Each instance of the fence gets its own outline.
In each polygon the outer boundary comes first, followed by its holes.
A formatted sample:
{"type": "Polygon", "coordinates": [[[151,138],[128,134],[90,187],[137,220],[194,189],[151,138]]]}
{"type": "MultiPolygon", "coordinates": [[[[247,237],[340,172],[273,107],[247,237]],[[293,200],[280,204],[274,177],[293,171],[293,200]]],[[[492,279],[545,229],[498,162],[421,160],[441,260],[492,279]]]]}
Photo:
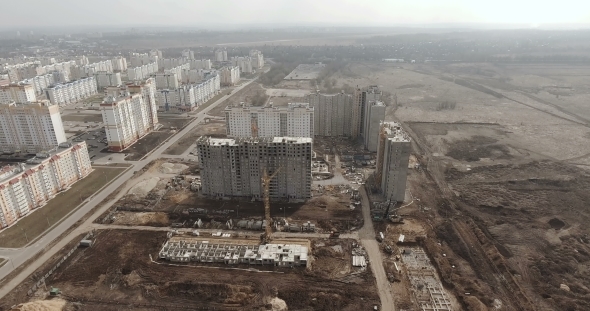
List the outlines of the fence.
{"type": "MultiPolygon", "coordinates": [[[[75,251],[79,246],[77,243],[73,248],[58,261],[55,265],[36,282],[27,293],[28,296],[32,296],[37,290],[39,288],[45,284],[45,280],[54,273],[56,269],[60,267],[62,263],[64,263],[75,251]]],[[[91,231],[84,236],[83,240],[85,240],[93,236],[94,236],[94,230],[91,231]]]]}

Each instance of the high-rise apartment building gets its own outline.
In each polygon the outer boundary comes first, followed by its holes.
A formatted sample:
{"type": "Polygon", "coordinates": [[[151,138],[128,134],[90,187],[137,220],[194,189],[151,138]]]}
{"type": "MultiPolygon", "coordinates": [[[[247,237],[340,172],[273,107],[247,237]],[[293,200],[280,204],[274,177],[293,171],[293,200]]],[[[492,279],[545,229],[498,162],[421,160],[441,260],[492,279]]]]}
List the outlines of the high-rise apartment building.
{"type": "Polygon", "coordinates": [[[204,73],[204,81],[198,83],[176,88],[177,89],[171,88],[159,89],[157,92],[158,111],[162,111],[181,112],[194,109],[203,103],[204,103],[220,92],[220,76],[215,72],[204,73]]]}
{"type": "Polygon", "coordinates": [[[219,72],[221,80],[221,85],[226,86],[233,86],[237,84],[239,82],[240,78],[240,70],[239,66],[228,66],[230,67],[225,67],[221,68],[219,72]]]}
{"type": "Polygon", "coordinates": [[[372,152],[376,152],[378,148],[378,139],[380,127],[380,123],[385,119],[386,107],[384,103],[379,101],[369,101],[365,106],[366,108],[365,121],[365,127],[363,131],[363,135],[364,145],[367,150],[372,152]]]}
{"type": "Polygon", "coordinates": [[[126,58],[125,58],[121,56],[118,56],[111,60],[113,71],[116,71],[121,72],[126,71],[128,67],[126,58]]]}
{"type": "Polygon", "coordinates": [[[359,133],[364,137],[367,126],[367,117],[369,106],[368,108],[368,103],[371,102],[382,101],[382,91],[379,90],[378,86],[370,86],[362,89],[360,88],[355,89],[354,95],[353,95],[356,105],[360,110],[359,129],[359,133]]]}
{"type": "Polygon", "coordinates": [[[97,83],[97,87],[98,89],[102,89],[109,86],[117,86],[122,84],[121,76],[120,72],[114,72],[100,71],[95,73],[94,77],[96,78],[97,83]]]}
{"type": "Polygon", "coordinates": [[[134,94],[129,93],[117,97],[108,95],[100,106],[103,119],[109,150],[114,152],[118,152],[127,148],[154,129],[153,116],[154,113],[150,104],[144,101],[144,96],[138,93],[134,94]]]}
{"type": "Polygon", "coordinates": [[[375,174],[377,183],[380,183],[380,188],[385,199],[400,202],[404,201],[405,195],[408,168],[411,149],[411,140],[408,134],[402,129],[401,125],[395,122],[381,122],[381,132],[378,136],[378,143],[377,162],[375,174]]]}
{"type": "Polygon", "coordinates": [[[214,51],[214,61],[219,62],[229,61],[228,60],[227,51],[223,49],[224,50],[220,49],[214,51]]]}
{"type": "Polygon", "coordinates": [[[351,95],[343,93],[332,95],[327,95],[316,93],[308,95],[308,99],[310,106],[314,108],[314,127],[315,135],[320,136],[343,136],[352,137],[355,131],[351,125],[355,123],[353,119],[354,113],[353,114],[354,107],[352,97],[351,95]]]}
{"type": "Polygon", "coordinates": [[[46,88],[56,83],[54,79],[54,75],[52,74],[47,74],[43,75],[40,75],[30,79],[26,79],[19,82],[18,84],[29,84],[33,86],[36,95],[40,95],[43,94],[46,88]]]}
{"type": "Polygon", "coordinates": [[[95,77],[89,77],[62,84],[55,85],[49,87],[45,90],[46,96],[53,104],[64,105],[79,102],[79,101],[91,96],[97,94],[97,86],[95,77]]]}
{"type": "Polygon", "coordinates": [[[260,107],[252,107],[243,103],[238,107],[227,107],[225,110],[225,116],[227,128],[227,136],[232,137],[306,137],[313,138],[314,132],[314,108],[309,107],[308,103],[291,103],[286,107],[277,108],[272,106],[260,107]]]}
{"type": "Polygon", "coordinates": [[[21,104],[12,103],[6,104],[0,104],[0,150],[3,152],[13,152],[17,151],[26,152],[37,152],[51,149],[56,147],[60,144],[66,142],[66,137],[58,105],[52,104],[46,101],[21,104]]]}
{"type": "Polygon", "coordinates": [[[158,119],[157,112],[158,108],[156,98],[156,87],[154,78],[149,78],[141,82],[136,81],[131,83],[126,84],[126,89],[132,94],[142,94],[144,102],[148,108],[148,115],[149,121],[155,128],[159,121],[158,119]]]}
{"type": "Polygon", "coordinates": [[[252,67],[255,69],[259,69],[263,67],[264,65],[264,58],[262,52],[258,50],[251,50],[249,53],[252,63],[252,67]]]}
{"type": "Polygon", "coordinates": [[[255,138],[219,139],[207,137],[202,137],[197,140],[197,147],[201,170],[202,188],[203,194],[212,197],[244,197],[258,199],[263,198],[263,188],[261,182],[265,169],[269,175],[276,174],[270,182],[270,198],[277,199],[304,200],[311,197],[311,172],[312,138],[277,137],[271,138],[255,138]]]}
{"type": "Polygon", "coordinates": [[[72,146],[68,142],[47,152],[38,153],[35,158],[14,166],[5,166],[0,169],[0,228],[5,228],[11,226],[20,218],[24,217],[34,210],[43,206],[58,193],[67,189],[75,182],[89,175],[92,169],[85,141],[72,146]]]}
{"type": "Polygon", "coordinates": [[[186,49],[181,52],[181,57],[186,59],[195,60],[194,51],[187,49],[186,49]]]}
{"type": "Polygon", "coordinates": [[[153,75],[151,75],[155,78],[156,84],[157,89],[177,89],[179,86],[179,76],[175,73],[157,73],[153,75]]]}
{"type": "Polygon", "coordinates": [[[252,58],[248,56],[244,57],[232,57],[231,60],[233,66],[237,66],[239,67],[241,72],[246,73],[253,73],[254,69],[252,63],[252,58]]]}
{"type": "Polygon", "coordinates": [[[0,103],[8,103],[12,102],[21,103],[36,102],[36,94],[34,86],[29,84],[10,84],[5,86],[0,86],[0,103]]]}
{"type": "Polygon", "coordinates": [[[141,81],[146,79],[158,72],[158,63],[154,62],[150,63],[136,67],[128,67],[127,72],[128,80],[133,81],[141,81]]]}
{"type": "Polygon", "coordinates": [[[130,63],[131,67],[140,67],[147,64],[154,63],[158,64],[158,62],[162,59],[160,51],[155,50],[155,51],[149,53],[131,53],[130,56],[130,63]]]}

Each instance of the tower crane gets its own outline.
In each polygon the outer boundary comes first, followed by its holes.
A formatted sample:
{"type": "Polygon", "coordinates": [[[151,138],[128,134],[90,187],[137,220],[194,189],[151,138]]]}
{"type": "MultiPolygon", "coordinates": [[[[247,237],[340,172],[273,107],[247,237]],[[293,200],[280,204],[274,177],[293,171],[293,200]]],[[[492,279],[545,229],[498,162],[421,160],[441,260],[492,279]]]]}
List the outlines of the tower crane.
{"type": "Polygon", "coordinates": [[[266,168],[264,169],[262,178],[263,194],[263,199],[265,211],[265,221],[266,219],[265,233],[261,237],[262,243],[265,244],[270,242],[272,233],[271,224],[270,205],[270,201],[269,192],[270,182],[277,174],[280,170],[280,166],[273,174],[269,176],[266,168]]]}

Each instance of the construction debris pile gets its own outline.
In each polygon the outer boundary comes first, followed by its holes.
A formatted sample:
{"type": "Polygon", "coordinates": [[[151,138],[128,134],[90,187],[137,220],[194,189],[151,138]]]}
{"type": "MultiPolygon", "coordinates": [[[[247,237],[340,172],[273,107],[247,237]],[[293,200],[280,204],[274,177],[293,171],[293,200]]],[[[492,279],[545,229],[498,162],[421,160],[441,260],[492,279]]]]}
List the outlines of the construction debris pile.
{"type": "Polygon", "coordinates": [[[238,264],[261,265],[270,265],[284,267],[307,266],[308,256],[308,248],[304,246],[295,244],[270,244],[262,245],[230,243],[226,241],[223,243],[215,243],[215,241],[201,240],[185,240],[171,239],[166,242],[159,253],[159,258],[175,262],[190,262],[213,263],[238,264]]]}

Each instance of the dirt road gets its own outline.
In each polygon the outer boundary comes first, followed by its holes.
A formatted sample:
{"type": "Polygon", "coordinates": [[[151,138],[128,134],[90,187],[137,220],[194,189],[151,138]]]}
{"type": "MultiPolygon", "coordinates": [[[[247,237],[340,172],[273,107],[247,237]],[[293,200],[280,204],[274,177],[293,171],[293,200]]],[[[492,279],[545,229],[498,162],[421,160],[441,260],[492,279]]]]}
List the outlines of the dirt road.
{"type": "Polygon", "coordinates": [[[383,262],[379,246],[375,238],[375,234],[370,213],[370,207],[368,197],[364,188],[361,186],[360,191],[362,199],[362,210],[364,221],[364,226],[359,231],[359,235],[361,243],[366,250],[372,271],[375,277],[382,307],[381,310],[388,311],[395,311],[394,301],[390,285],[383,267],[383,262]]]}

